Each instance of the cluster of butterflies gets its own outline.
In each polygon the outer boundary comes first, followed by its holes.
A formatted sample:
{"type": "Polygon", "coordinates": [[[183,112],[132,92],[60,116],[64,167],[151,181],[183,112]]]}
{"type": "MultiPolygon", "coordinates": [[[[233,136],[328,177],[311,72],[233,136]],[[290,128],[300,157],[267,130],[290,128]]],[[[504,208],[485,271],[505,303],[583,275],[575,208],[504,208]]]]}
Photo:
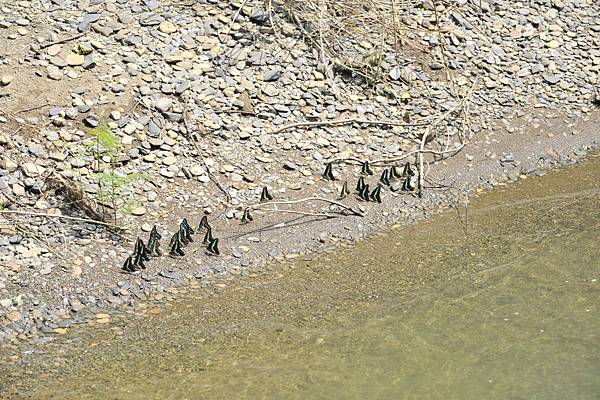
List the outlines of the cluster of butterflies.
{"type": "MultiPolygon", "coordinates": [[[[133,253],[125,260],[122,269],[127,272],[130,273],[146,268],[144,263],[150,260],[150,257],[158,257],[162,255],[159,247],[162,236],[158,233],[155,225],[150,232],[149,239],[147,245],[140,237],[136,240],[133,253]]],[[[184,256],[183,247],[194,241],[192,236],[195,232],[186,219],[184,218],[180,224],[179,229],[171,238],[169,245],[170,250],[169,255],[173,257],[179,257],[184,256]]],[[[220,239],[213,237],[212,228],[209,224],[206,216],[202,217],[197,229],[199,231],[205,230],[205,235],[203,240],[203,244],[207,245],[207,252],[212,255],[219,255],[218,243],[220,239]]]]}
{"type": "MultiPolygon", "coordinates": [[[[362,164],[361,173],[356,186],[356,191],[359,198],[365,201],[374,201],[381,203],[381,193],[383,185],[389,187],[391,191],[398,190],[393,188],[391,182],[396,179],[404,179],[400,190],[408,192],[415,191],[410,179],[416,174],[408,161],[404,166],[402,173],[399,173],[396,166],[384,169],[376,187],[371,191],[365,180],[365,176],[374,175],[367,160],[362,164]]],[[[147,245],[140,237],[136,240],[133,253],[124,262],[122,269],[127,272],[131,273],[145,268],[145,262],[149,261],[151,257],[158,257],[162,255],[159,247],[161,236],[154,225],[151,231],[147,245]]],[[[169,255],[173,257],[180,257],[185,255],[183,248],[193,241],[194,230],[185,218],[180,222],[179,229],[171,238],[169,245],[169,255]]],[[[203,216],[198,226],[197,231],[205,231],[203,242],[207,247],[207,252],[212,255],[219,255],[218,243],[219,239],[214,237],[206,216],[203,216]]],[[[323,174],[324,179],[331,181],[335,180],[332,163],[328,163],[323,174]]],[[[260,202],[266,202],[275,199],[264,186],[261,193],[260,202]]],[[[249,208],[245,208],[241,222],[246,223],[254,221],[249,208]]],[[[350,194],[347,181],[344,181],[338,198],[342,199],[350,194]]]]}
{"type": "MultiPolygon", "coordinates": [[[[396,179],[404,179],[400,191],[412,192],[415,189],[411,182],[411,178],[416,175],[409,162],[405,163],[402,173],[399,173],[396,166],[384,169],[377,185],[371,192],[368,184],[366,183],[364,176],[374,175],[367,160],[362,165],[361,172],[362,176],[359,177],[356,187],[356,190],[359,198],[365,201],[374,201],[381,203],[381,197],[382,185],[389,187],[391,191],[395,191],[391,182],[396,179]]],[[[328,163],[323,174],[324,179],[333,181],[335,178],[333,174],[333,167],[332,163],[328,163]]],[[[341,188],[339,198],[342,199],[350,194],[347,181],[344,181],[341,188]]]]}

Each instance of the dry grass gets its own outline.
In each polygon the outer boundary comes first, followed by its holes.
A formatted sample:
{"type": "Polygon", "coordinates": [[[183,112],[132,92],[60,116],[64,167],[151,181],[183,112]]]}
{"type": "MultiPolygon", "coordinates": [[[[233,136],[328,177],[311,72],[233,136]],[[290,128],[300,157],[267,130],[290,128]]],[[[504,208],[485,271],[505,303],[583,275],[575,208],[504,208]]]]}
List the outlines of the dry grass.
{"type": "Polygon", "coordinates": [[[400,62],[407,54],[422,50],[407,32],[415,32],[416,26],[409,26],[405,17],[411,14],[411,10],[421,4],[421,0],[283,0],[282,6],[289,19],[297,26],[312,45],[318,50],[321,63],[327,68],[329,73],[341,70],[352,72],[366,78],[371,85],[388,80],[390,61],[400,62]]]}

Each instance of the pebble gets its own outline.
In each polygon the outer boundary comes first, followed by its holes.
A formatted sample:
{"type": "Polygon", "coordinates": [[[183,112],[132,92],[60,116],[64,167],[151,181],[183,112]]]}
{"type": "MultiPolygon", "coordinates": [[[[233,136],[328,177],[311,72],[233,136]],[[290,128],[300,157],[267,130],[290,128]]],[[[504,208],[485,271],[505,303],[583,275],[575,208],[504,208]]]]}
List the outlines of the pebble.
{"type": "Polygon", "coordinates": [[[164,113],[168,112],[171,108],[173,103],[171,99],[165,97],[161,97],[163,98],[158,99],[155,104],[156,109],[161,112],[164,113]]]}
{"type": "Polygon", "coordinates": [[[70,272],[73,277],[79,277],[83,272],[83,270],[81,266],[76,265],[72,265],[70,268],[70,272]]]}
{"type": "Polygon", "coordinates": [[[0,78],[0,85],[3,86],[8,86],[13,80],[13,76],[11,75],[2,75],[0,78]]]}
{"type": "Polygon", "coordinates": [[[79,66],[85,63],[85,57],[82,55],[74,53],[70,53],[65,57],[65,61],[67,65],[72,66],[79,66]]]}
{"type": "Polygon", "coordinates": [[[164,158],[161,161],[163,165],[170,166],[176,164],[178,161],[177,157],[173,156],[168,156],[164,158]]]}
{"type": "Polygon", "coordinates": [[[37,165],[31,162],[27,162],[22,165],[23,172],[24,172],[26,176],[33,177],[44,174],[46,170],[45,168],[39,165],[37,165]]]}
{"type": "Polygon", "coordinates": [[[173,33],[177,31],[178,30],[177,26],[173,23],[169,21],[162,21],[159,25],[159,30],[164,33],[173,33]]]}
{"type": "Polygon", "coordinates": [[[14,322],[21,320],[22,316],[22,315],[20,312],[16,311],[12,311],[8,313],[7,312],[6,317],[9,321],[14,322]]]}
{"type": "MultiPolygon", "coordinates": [[[[357,117],[379,120],[429,117],[458,105],[449,93],[456,89],[463,95],[478,80],[471,109],[478,140],[496,118],[506,120],[512,109],[528,103],[541,110],[566,110],[583,119],[592,106],[600,61],[596,42],[598,6],[595,2],[524,2],[516,7],[506,0],[457,2],[452,8],[427,0],[401,20],[419,30],[412,39],[431,50],[432,58],[413,59],[395,51],[390,43],[384,44],[384,57],[373,64],[383,83],[367,94],[359,76],[331,70],[327,64],[303,41],[288,47],[276,41],[253,40],[269,36],[269,14],[243,8],[232,25],[236,7],[212,0],[196,6],[174,10],[155,0],[141,2],[85,0],[68,9],[71,28],[87,34],[77,39],[40,49],[40,45],[66,37],[63,1],[45,2],[15,2],[3,4],[0,26],[15,46],[6,56],[0,85],[3,104],[15,100],[14,92],[30,93],[28,84],[48,88],[32,106],[50,103],[30,112],[16,114],[16,118],[41,130],[36,138],[9,130],[0,143],[0,192],[14,196],[25,205],[51,213],[68,212],[58,206],[65,200],[45,190],[41,177],[53,170],[80,185],[90,197],[98,194],[97,173],[114,169],[118,175],[142,174],[148,178],[127,183],[117,197],[125,204],[140,200],[148,207],[136,207],[119,222],[130,224],[143,214],[167,231],[183,209],[194,215],[208,209],[216,215],[223,199],[199,157],[200,152],[233,199],[225,216],[238,219],[245,205],[255,203],[263,186],[268,185],[279,198],[293,198],[309,193],[334,196],[333,189],[320,178],[325,163],[336,158],[378,158],[398,156],[412,147],[403,127],[372,127],[360,124],[275,130],[287,123],[357,117]],[[117,158],[105,153],[96,160],[89,130],[108,124],[118,140],[117,158]],[[431,15],[438,7],[444,50],[431,15]],[[452,86],[443,78],[446,61],[453,72],[452,86]],[[47,25],[31,24],[41,15],[47,16],[47,25]],[[28,78],[25,83],[14,73],[16,67],[28,78]],[[221,35],[231,27],[230,36],[223,41],[221,35]],[[31,44],[31,48],[18,45],[19,40],[31,44]],[[477,15],[477,22],[463,16],[477,15]]],[[[75,222],[65,235],[70,251],[88,253],[90,259],[62,270],[52,254],[11,232],[0,245],[0,291],[13,292],[14,282],[25,282],[52,306],[69,303],[73,309],[92,304],[120,303],[126,298],[168,280],[184,279],[178,275],[159,276],[153,264],[141,275],[127,276],[132,286],[107,298],[102,285],[81,287],[81,302],[64,303],[58,292],[74,292],[88,280],[96,268],[119,268],[123,255],[132,249],[120,244],[108,245],[108,235],[97,227],[75,222]],[[68,278],[40,294],[35,279],[54,279],[66,270],[68,278]],[[15,260],[24,261],[18,269],[1,268],[15,260]],[[95,252],[96,245],[107,251],[95,252]]],[[[65,244],[54,223],[32,219],[32,228],[59,248],[65,244]]],[[[369,54],[381,44],[364,39],[345,42],[350,54],[369,54]]],[[[503,157],[503,161],[488,157],[486,161],[500,164],[508,177],[517,178],[521,168],[518,160],[503,157]]],[[[354,165],[336,165],[334,175],[341,178],[357,172],[354,165]]],[[[18,309],[24,321],[30,322],[30,304],[18,309]]],[[[482,158],[469,150],[466,161],[482,158]]],[[[9,104],[14,111],[30,105],[9,104]]],[[[371,206],[360,204],[361,209],[371,212],[371,206]]],[[[145,233],[154,225],[141,225],[145,233]]],[[[0,114],[0,124],[10,121],[0,114]]],[[[244,263],[254,256],[244,254],[244,263]]],[[[235,249],[235,259],[243,253],[235,249]]]]}
{"type": "Polygon", "coordinates": [[[553,84],[551,85],[557,84],[561,80],[560,76],[556,75],[543,75],[544,80],[550,84],[553,84]]]}
{"type": "Polygon", "coordinates": [[[267,82],[271,82],[276,81],[280,79],[282,75],[282,72],[280,68],[277,68],[266,71],[263,77],[263,80],[267,82]]]}
{"type": "Polygon", "coordinates": [[[137,216],[141,216],[145,214],[146,214],[146,208],[141,206],[135,208],[131,211],[132,215],[137,216]]]}
{"type": "Polygon", "coordinates": [[[279,94],[279,90],[274,86],[270,84],[268,84],[264,86],[262,90],[267,96],[274,97],[278,95],[279,94]]]}
{"type": "Polygon", "coordinates": [[[0,168],[4,169],[10,172],[14,171],[18,168],[18,164],[8,157],[3,157],[0,161],[0,168]]]}

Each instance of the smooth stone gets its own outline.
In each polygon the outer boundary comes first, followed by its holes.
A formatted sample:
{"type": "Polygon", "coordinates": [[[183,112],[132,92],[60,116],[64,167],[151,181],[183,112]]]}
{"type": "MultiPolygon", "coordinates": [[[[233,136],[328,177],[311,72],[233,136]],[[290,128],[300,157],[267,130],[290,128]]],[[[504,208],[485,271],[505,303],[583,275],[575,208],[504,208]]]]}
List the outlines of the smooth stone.
{"type": "Polygon", "coordinates": [[[46,169],[43,167],[35,164],[31,162],[27,162],[22,165],[22,168],[26,176],[31,177],[35,177],[44,173],[46,169]]]}
{"type": "Polygon", "coordinates": [[[14,322],[18,321],[22,319],[22,315],[20,312],[16,311],[12,311],[6,314],[6,317],[9,321],[14,322]]]}
{"type": "Polygon", "coordinates": [[[145,223],[141,226],[141,230],[145,232],[150,232],[152,229],[152,225],[147,223],[145,223]]]}
{"type": "Polygon", "coordinates": [[[561,80],[561,77],[557,75],[543,75],[543,79],[548,83],[553,85],[557,83],[561,80]]]}
{"type": "Polygon", "coordinates": [[[70,52],[65,58],[65,61],[67,65],[72,66],[78,66],[83,65],[85,61],[85,57],[82,55],[70,52]]]}
{"type": "Polygon", "coordinates": [[[50,56],[55,56],[59,54],[62,49],[62,46],[58,44],[54,44],[56,45],[49,46],[46,50],[47,54],[50,56]]]}
{"type": "Polygon", "coordinates": [[[155,106],[160,112],[164,113],[168,112],[171,108],[173,104],[172,100],[169,98],[163,97],[156,100],[155,105],[155,106]]]}
{"type": "Polygon", "coordinates": [[[48,65],[47,68],[47,77],[50,79],[54,80],[58,80],[62,79],[63,75],[63,73],[60,69],[60,68],[54,65],[48,65]]]}
{"type": "Polygon", "coordinates": [[[16,162],[11,159],[7,157],[4,157],[0,162],[0,168],[7,170],[11,172],[15,171],[18,167],[19,166],[16,162]]]}
{"type": "Polygon", "coordinates": [[[25,189],[21,184],[17,183],[16,183],[12,185],[12,190],[14,194],[18,198],[22,196],[25,196],[25,189]]]}
{"type": "Polygon", "coordinates": [[[200,176],[204,174],[205,173],[205,169],[201,166],[197,165],[195,165],[190,168],[190,170],[191,174],[195,176],[200,176]]]}
{"type": "Polygon", "coordinates": [[[135,216],[141,216],[145,214],[146,212],[146,211],[145,207],[142,206],[134,208],[131,212],[131,214],[135,216]]]}
{"type": "Polygon", "coordinates": [[[159,174],[164,177],[169,178],[171,178],[175,176],[177,174],[173,171],[171,171],[165,168],[161,168],[159,171],[159,174]]]}
{"type": "Polygon", "coordinates": [[[282,75],[281,69],[277,68],[266,71],[263,77],[263,81],[270,82],[277,81],[282,75]]]}
{"type": "Polygon", "coordinates": [[[173,23],[169,21],[162,21],[159,25],[159,31],[160,31],[164,33],[173,33],[177,31],[178,30],[177,26],[173,23]]]}
{"type": "Polygon", "coordinates": [[[263,93],[271,97],[277,96],[279,94],[279,90],[274,86],[270,84],[269,84],[262,88],[263,93]]]}
{"type": "Polygon", "coordinates": [[[141,19],[140,20],[140,25],[145,26],[152,26],[159,25],[163,20],[164,22],[164,17],[157,15],[153,14],[141,19]]]}
{"type": "Polygon", "coordinates": [[[3,86],[7,86],[12,82],[13,78],[13,76],[9,75],[3,75],[0,79],[0,84],[3,86]]]}
{"type": "Polygon", "coordinates": [[[169,166],[174,164],[178,161],[177,157],[173,156],[170,156],[163,158],[161,161],[163,165],[169,166]]]}
{"type": "Polygon", "coordinates": [[[175,91],[176,94],[179,95],[186,91],[190,86],[190,82],[186,80],[181,82],[176,86],[175,91]]]}

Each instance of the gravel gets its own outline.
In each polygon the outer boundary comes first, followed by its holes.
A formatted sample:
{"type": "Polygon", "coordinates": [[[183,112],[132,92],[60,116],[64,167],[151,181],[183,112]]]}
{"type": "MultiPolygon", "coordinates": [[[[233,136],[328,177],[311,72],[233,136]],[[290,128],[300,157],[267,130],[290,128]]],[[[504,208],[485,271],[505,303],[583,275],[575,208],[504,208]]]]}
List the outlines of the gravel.
{"type": "MultiPolygon", "coordinates": [[[[451,194],[431,190],[422,198],[383,189],[383,206],[357,202],[353,195],[342,201],[368,213],[363,220],[346,218],[297,226],[280,214],[255,211],[253,223],[240,225],[245,206],[257,203],[265,185],[279,201],[317,196],[335,199],[344,179],[353,190],[361,166],[336,162],[333,183],[320,179],[326,163],[342,158],[373,159],[398,157],[414,150],[419,128],[355,123],[276,130],[289,123],[354,118],[376,121],[431,118],[453,109],[474,86],[469,103],[471,141],[466,154],[432,166],[431,176],[441,183],[464,186],[465,190],[487,189],[581,159],[596,145],[598,118],[596,100],[600,69],[600,3],[591,1],[516,3],[507,0],[458,2],[458,8],[438,9],[442,35],[436,29],[432,1],[420,1],[405,18],[406,40],[425,51],[397,51],[386,43],[381,64],[383,80],[376,91],[358,74],[336,71],[305,41],[297,28],[275,12],[278,41],[258,1],[248,1],[238,14],[239,2],[209,1],[187,5],[165,1],[92,1],[75,4],[67,0],[54,2],[13,2],[2,5],[0,77],[0,205],[4,210],[81,216],[66,198],[45,185],[48,172],[55,171],[97,199],[107,195],[98,180],[99,173],[113,171],[125,181],[114,197],[119,225],[128,227],[127,238],[144,237],[154,224],[162,235],[162,252],[184,216],[196,227],[201,216],[208,215],[220,240],[221,257],[206,257],[197,234],[188,256],[175,260],[168,257],[150,261],[142,274],[121,274],[120,268],[132,247],[120,234],[89,223],[37,216],[0,214],[0,341],[17,341],[64,333],[79,318],[108,321],[96,315],[192,280],[269,260],[279,262],[342,240],[354,240],[396,222],[415,221],[424,211],[453,200],[451,194]],[[96,158],[99,146],[89,130],[107,124],[120,142],[112,163],[106,150],[96,158]],[[225,211],[226,196],[213,182],[216,177],[231,199],[225,211]]],[[[457,126],[451,122],[431,146],[457,139],[457,126]]],[[[307,213],[331,212],[330,206],[314,202],[301,207],[307,213]]],[[[365,37],[349,44],[362,51],[373,47],[365,37]]],[[[382,172],[378,166],[372,185],[382,172]]]]}

